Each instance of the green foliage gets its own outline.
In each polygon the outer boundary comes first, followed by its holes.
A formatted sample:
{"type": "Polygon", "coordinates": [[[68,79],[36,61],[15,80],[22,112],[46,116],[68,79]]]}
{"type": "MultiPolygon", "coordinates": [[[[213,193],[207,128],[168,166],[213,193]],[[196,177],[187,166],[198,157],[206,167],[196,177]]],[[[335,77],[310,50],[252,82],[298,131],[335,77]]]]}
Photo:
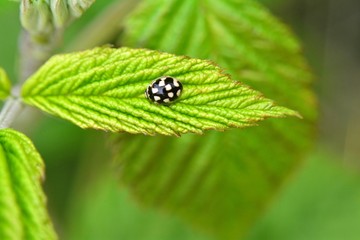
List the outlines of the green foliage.
{"type": "Polygon", "coordinates": [[[59,1],[65,1],[71,14],[75,17],[79,17],[96,1],[94,0],[56,0],[59,1]]]}
{"type": "Polygon", "coordinates": [[[67,222],[71,227],[69,234],[63,239],[74,240],[97,240],[101,239],[112,240],[117,240],[121,239],[132,240],[211,240],[206,236],[204,236],[187,228],[185,224],[172,216],[165,215],[151,209],[146,209],[139,207],[131,196],[127,193],[126,189],[119,187],[115,177],[106,173],[100,174],[99,179],[92,179],[91,190],[73,200],[72,203],[71,214],[67,222]]]}
{"type": "Polygon", "coordinates": [[[7,75],[8,73],[10,79],[15,79],[16,75],[14,72],[15,69],[14,64],[17,54],[18,41],[14,41],[14,39],[17,39],[20,29],[18,7],[19,9],[18,3],[10,1],[0,1],[0,24],[4,25],[8,24],[8,27],[2,28],[1,33],[0,56],[1,54],[0,61],[0,66],[7,70],[7,75]],[[11,24],[9,24],[9,19],[11,19],[11,24]]]}
{"type": "Polygon", "coordinates": [[[341,239],[352,240],[357,240],[360,235],[360,230],[358,226],[360,215],[360,207],[359,203],[360,195],[360,177],[358,173],[345,167],[340,162],[342,158],[333,153],[327,152],[322,149],[311,155],[306,161],[302,169],[291,182],[271,209],[268,211],[251,232],[249,240],[267,239],[282,240],[306,240],[310,239],[323,240],[337,240],[341,239]]]}
{"type": "Polygon", "coordinates": [[[27,137],[20,133],[10,129],[2,129],[0,132],[0,222],[0,239],[13,240],[48,240],[57,239],[47,213],[45,205],[45,198],[40,183],[43,178],[43,170],[44,166],[41,158],[31,142],[27,137]]]}
{"type": "Polygon", "coordinates": [[[257,2],[248,0],[237,1],[231,0],[220,1],[212,0],[206,2],[189,0],[181,1],[149,0],[143,2],[127,22],[121,44],[137,47],[144,47],[213,60],[232,73],[232,77],[254,87],[280,103],[297,110],[304,116],[304,120],[290,119],[265,121],[260,127],[229,131],[224,133],[210,132],[202,137],[188,135],[178,139],[164,137],[154,138],[138,136],[121,138],[118,159],[122,167],[121,180],[142,203],[175,213],[199,228],[212,233],[222,239],[233,239],[245,234],[253,223],[262,213],[286,178],[298,164],[311,144],[315,117],[314,98],[309,86],[312,77],[301,54],[299,45],[291,33],[257,2]]]}
{"type": "Polygon", "coordinates": [[[56,28],[61,28],[65,26],[69,20],[70,18],[70,12],[67,5],[67,1],[65,0],[52,0],[54,1],[50,1],[50,8],[52,13],[53,19],[53,23],[56,28]]]}
{"type": "MultiPolygon", "coordinates": [[[[230,130],[223,133],[211,131],[202,136],[187,134],[178,139],[165,136],[150,137],[122,134],[119,138],[119,153],[116,157],[121,166],[121,180],[142,203],[175,214],[175,221],[159,218],[149,209],[153,218],[141,222],[155,231],[157,222],[162,225],[166,222],[169,230],[168,234],[136,232],[135,236],[124,230],[121,236],[134,236],[146,238],[201,238],[181,230],[179,234],[171,231],[180,225],[176,218],[180,217],[203,231],[212,233],[220,239],[236,239],[245,234],[263,212],[284,181],[301,160],[303,155],[310,146],[315,115],[313,94],[309,88],[312,77],[300,53],[301,49],[293,35],[265,9],[254,0],[145,0],[124,26],[121,43],[130,47],[144,47],[193,57],[181,57],[149,50],[124,48],[120,49],[100,48],[83,52],[55,56],[27,81],[22,90],[22,100],[47,112],[64,118],[82,127],[118,132],[173,135],[191,132],[200,133],[207,129],[225,130],[231,127],[246,127],[266,118],[297,115],[297,112],[280,107],[258,93],[263,93],[280,104],[298,111],[305,119],[269,119],[258,127],[230,130]],[[152,80],[164,75],[170,75],[180,79],[184,85],[184,92],[180,99],[168,106],[161,106],[150,103],[144,96],[144,90],[152,80]],[[231,78],[211,62],[197,58],[214,61],[231,74],[231,78]],[[257,90],[246,87],[243,82],[257,90]]],[[[42,161],[29,141],[22,135],[11,130],[0,130],[0,239],[56,239],[44,207],[44,199],[38,178],[42,175],[42,161]]],[[[57,37],[56,31],[64,27],[74,18],[79,16],[92,4],[94,0],[23,0],[21,19],[23,26],[40,45],[57,37]]],[[[92,197],[84,208],[89,215],[88,229],[98,224],[98,216],[103,219],[101,229],[109,229],[115,218],[110,214],[117,212],[99,203],[109,202],[101,198],[102,190],[106,190],[106,182],[98,193],[100,200],[92,197]]],[[[115,206],[119,199],[125,204],[120,213],[136,216],[136,212],[123,196],[116,196],[110,207],[115,206]]],[[[111,231],[110,235],[81,233],[81,228],[73,239],[110,237],[118,239],[111,231]]],[[[116,218],[122,224],[128,224],[128,216],[116,218]]],[[[70,215],[77,216],[76,207],[70,215]]],[[[62,218],[55,214],[58,223],[62,218]]],[[[126,230],[135,231],[126,225],[126,230]]],[[[80,216],[72,221],[82,220],[80,216]]],[[[33,60],[40,55],[28,58],[33,60]]],[[[112,185],[110,192],[115,192],[112,185]]]]}
{"type": "MultiPolygon", "coordinates": [[[[333,153],[322,151],[311,154],[298,173],[291,178],[286,187],[279,195],[277,201],[266,211],[265,215],[251,231],[251,235],[243,239],[250,240],[336,240],[344,239],[349,240],[357,240],[360,235],[360,230],[358,226],[358,219],[360,219],[360,205],[358,204],[360,196],[360,175],[348,170],[339,162],[341,158],[333,153]]],[[[75,240],[96,240],[102,238],[109,240],[125,239],[148,240],[188,240],[211,239],[190,232],[174,217],[148,209],[136,205],[125,189],[119,189],[112,177],[108,175],[106,170],[98,178],[89,185],[92,191],[85,191],[84,195],[72,202],[71,214],[68,222],[72,227],[71,235],[65,238],[75,240]]],[[[79,188],[83,189],[83,183],[79,188]]]]}
{"type": "Polygon", "coordinates": [[[0,67],[0,99],[4,99],[8,97],[10,93],[11,85],[10,81],[4,69],[0,67]]]}
{"type": "Polygon", "coordinates": [[[46,0],[22,0],[20,6],[20,17],[22,26],[31,34],[36,41],[40,42],[44,41],[48,41],[55,36],[53,36],[55,29],[64,28],[72,19],[80,17],[94,2],[96,0],[54,0],[50,1],[46,0]]]}
{"type": "Polygon", "coordinates": [[[188,0],[183,1],[177,0],[156,0],[152,1],[145,1],[132,16],[127,23],[125,36],[122,42],[125,45],[150,48],[178,54],[189,55],[196,58],[211,59],[231,73],[232,77],[248,84],[281,103],[296,109],[305,115],[314,118],[315,109],[307,107],[314,102],[311,91],[307,87],[312,77],[302,57],[300,47],[297,41],[289,32],[284,25],[280,23],[264,8],[255,1],[249,0],[209,0],[206,4],[199,0],[192,1],[188,0]]]}
{"type": "Polygon", "coordinates": [[[24,29],[25,29],[35,38],[43,40],[46,36],[51,34],[53,30],[52,20],[51,19],[52,17],[50,9],[46,0],[22,0],[20,6],[20,17],[21,23],[24,29]]]}
{"type": "Polygon", "coordinates": [[[29,79],[23,87],[22,95],[25,102],[36,106],[45,111],[66,119],[84,128],[92,128],[116,132],[121,131],[132,133],[178,135],[189,132],[201,133],[208,129],[224,130],[230,127],[244,127],[252,125],[267,117],[279,117],[296,114],[292,111],[281,107],[275,107],[271,101],[260,96],[260,94],[239,83],[232,80],[218,67],[211,62],[142,49],[128,49],[97,48],[83,52],[54,56],[42,68],[29,79]],[[144,91],[152,80],[167,75],[175,77],[182,82],[184,89],[181,99],[169,106],[159,106],[146,99],[144,95],[144,91]]]}

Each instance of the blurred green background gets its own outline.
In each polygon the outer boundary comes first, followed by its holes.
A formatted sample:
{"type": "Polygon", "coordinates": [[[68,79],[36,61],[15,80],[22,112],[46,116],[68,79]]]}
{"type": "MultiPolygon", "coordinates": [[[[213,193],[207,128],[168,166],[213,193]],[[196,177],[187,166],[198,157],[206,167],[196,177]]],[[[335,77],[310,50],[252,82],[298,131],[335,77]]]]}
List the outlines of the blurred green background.
{"type": "MultiPolygon", "coordinates": [[[[277,16],[290,26],[303,42],[304,51],[316,75],[315,90],[319,98],[320,120],[318,124],[319,131],[317,144],[300,169],[292,177],[279,194],[264,216],[252,230],[247,239],[252,240],[310,239],[343,240],[360,240],[360,94],[360,2],[356,0],[341,1],[331,0],[261,0],[277,16]]],[[[42,155],[46,163],[46,178],[45,189],[48,196],[49,208],[59,235],[63,239],[83,240],[100,239],[155,239],[159,240],[194,239],[212,239],[191,230],[178,219],[166,214],[139,207],[126,190],[117,185],[116,179],[112,174],[110,156],[105,134],[94,131],[82,130],[66,122],[49,116],[45,117],[34,116],[36,124],[25,126],[19,122],[17,128],[29,135],[42,155]]],[[[12,80],[16,79],[18,50],[17,49],[20,26],[18,18],[18,2],[1,0],[0,5],[0,65],[6,69],[12,80]]],[[[76,33],[99,12],[113,1],[104,0],[96,2],[83,18],[75,22],[66,33],[65,46],[71,43],[76,33]]]]}

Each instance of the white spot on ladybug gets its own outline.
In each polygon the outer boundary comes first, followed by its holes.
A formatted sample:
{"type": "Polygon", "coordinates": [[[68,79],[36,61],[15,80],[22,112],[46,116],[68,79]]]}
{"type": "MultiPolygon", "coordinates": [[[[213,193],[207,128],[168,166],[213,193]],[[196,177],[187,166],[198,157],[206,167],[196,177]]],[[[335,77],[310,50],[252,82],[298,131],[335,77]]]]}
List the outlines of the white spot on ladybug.
{"type": "Polygon", "coordinates": [[[158,88],[152,88],[152,93],[154,94],[158,92],[158,88]]]}
{"type": "Polygon", "coordinates": [[[179,82],[176,80],[174,80],[174,83],[173,83],[175,87],[179,87],[179,82]]]}
{"type": "Polygon", "coordinates": [[[174,95],[174,93],[170,92],[169,91],[168,95],[171,99],[174,95]]]}
{"type": "Polygon", "coordinates": [[[161,80],[158,85],[160,87],[165,86],[165,81],[163,80],[161,80]]]}
{"type": "Polygon", "coordinates": [[[170,102],[170,100],[171,99],[167,98],[162,101],[166,103],[170,102]]]}
{"type": "Polygon", "coordinates": [[[169,84],[168,83],[165,87],[166,90],[169,91],[172,89],[172,86],[169,84]]]}
{"type": "Polygon", "coordinates": [[[180,88],[176,93],[177,96],[179,97],[181,93],[181,92],[180,88]]]}
{"type": "Polygon", "coordinates": [[[157,101],[159,101],[161,98],[158,96],[154,96],[154,100],[157,101]]]}

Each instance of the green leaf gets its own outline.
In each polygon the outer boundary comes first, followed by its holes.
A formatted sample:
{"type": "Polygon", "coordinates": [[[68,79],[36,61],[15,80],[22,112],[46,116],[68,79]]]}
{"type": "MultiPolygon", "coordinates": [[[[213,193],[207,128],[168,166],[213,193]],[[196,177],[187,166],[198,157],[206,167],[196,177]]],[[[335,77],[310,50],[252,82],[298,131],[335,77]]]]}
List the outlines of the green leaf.
{"type": "Polygon", "coordinates": [[[296,178],[292,180],[285,190],[281,194],[278,201],[272,207],[265,216],[261,219],[253,230],[248,239],[255,240],[261,239],[286,240],[290,239],[295,240],[313,239],[320,240],[337,240],[341,239],[352,240],[357,240],[360,235],[360,231],[358,221],[360,218],[360,207],[359,203],[360,195],[360,176],[358,171],[354,171],[355,166],[348,162],[345,164],[344,159],[332,151],[330,152],[320,148],[308,158],[296,178]]]}
{"type": "Polygon", "coordinates": [[[206,6],[201,0],[169,0],[143,1],[143,3],[127,22],[126,33],[122,42],[125,45],[155,49],[177,54],[181,54],[199,58],[210,59],[216,62],[223,68],[230,72],[233,78],[246,83],[270,97],[281,103],[301,111],[301,114],[306,114],[313,118],[315,113],[313,108],[307,107],[315,102],[310,90],[304,87],[311,83],[312,76],[300,53],[301,49],[297,41],[282,24],[277,21],[270,13],[255,1],[249,0],[208,0],[206,6]]]}
{"type": "MultiPolygon", "coordinates": [[[[66,240],[97,240],[101,239],[108,240],[117,240],[121,239],[130,240],[213,240],[198,233],[194,233],[176,218],[163,214],[159,214],[155,211],[150,209],[145,209],[137,205],[129,195],[125,188],[119,188],[117,180],[112,174],[108,174],[110,170],[106,169],[106,173],[101,175],[101,179],[91,178],[91,191],[76,191],[77,195],[72,199],[67,224],[69,228],[66,235],[66,240]]],[[[96,171],[95,176],[99,174],[96,171]]]]}
{"type": "Polygon", "coordinates": [[[205,2],[193,0],[145,0],[125,25],[125,33],[122,39],[122,44],[137,47],[146,47],[174,53],[210,59],[217,62],[231,73],[233,77],[259,90],[279,103],[299,111],[305,119],[277,119],[267,121],[259,127],[228,131],[224,133],[210,132],[204,136],[187,135],[178,139],[162,137],[156,139],[142,136],[121,137],[117,158],[121,166],[121,181],[130,189],[140,202],[178,215],[199,229],[213,234],[222,239],[235,239],[247,233],[250,228],[263,213],[285,181],[301,161],[312,143],[316,115],[314,96],[310,88],[312,77],[301,54],[301,50],[297,41],[288,30],[265,9],[255,1],[245,0],[210,0],[205,2]]]}
{"type": "Polygon", "coordinates": [[[9,79],[4,69],[0,67],[0,99],[5,99],[9,96],[11,87],[11,84],[9,79]]]}
{"type": "Polygon", "coordinates": [[[10,129],[0,130],[0,239],[13,240],[48,240],[57,239],[48,215],[46,209],[46,200],[41,187],[41,181],[43,178],[43,172],[44,166],[40,156],[31,142],[27,137],[20,133],[10,129]]]}
{"type": "Polygon", "coordinates": [[[268,117],[282,117],[288,115],[296,115],[296,113],[285,108],[274,106],[272,101],[262,97],[259,93],[238,82],[234,81],[212,62],[143,49],[137,49],[123,48],[119,49],[105,48],[97,48],[83,52],[54,56],[44,66],[27,81],[23,87],[22,95],[25,102],[35,106],[49,113],[59,116],[72,122],[83,128],[92,128],[116,132],[121,131],[132,133],[178,135],[189,132],[200,133],[208,129],[224,130],[230,127],[245,127],[253,125],[257,122],[268,117]],[[152,103],[145,98],[144,91],[153,80],[162,76],[172,76],[180,80],[183,85],[183,93],[179,100],[169,106],[163,106],[152,103]]]}

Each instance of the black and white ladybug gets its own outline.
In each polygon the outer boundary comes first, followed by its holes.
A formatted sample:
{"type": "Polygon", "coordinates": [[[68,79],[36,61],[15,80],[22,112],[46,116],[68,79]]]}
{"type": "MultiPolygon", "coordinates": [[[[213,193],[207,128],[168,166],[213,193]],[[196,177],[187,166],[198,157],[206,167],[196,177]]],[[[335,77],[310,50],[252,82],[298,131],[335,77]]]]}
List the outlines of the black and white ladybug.
{"type": "Polygon", "coordinates": [[[177,99],[181,94],[183,89],[182,84],[176,79],[172,77],[168,76],[163,76],[155,80],[149,85],[145,91],[145,96],[150,100],[155,103],[160,104],[168,104],[173,101],[177,99]]]}

